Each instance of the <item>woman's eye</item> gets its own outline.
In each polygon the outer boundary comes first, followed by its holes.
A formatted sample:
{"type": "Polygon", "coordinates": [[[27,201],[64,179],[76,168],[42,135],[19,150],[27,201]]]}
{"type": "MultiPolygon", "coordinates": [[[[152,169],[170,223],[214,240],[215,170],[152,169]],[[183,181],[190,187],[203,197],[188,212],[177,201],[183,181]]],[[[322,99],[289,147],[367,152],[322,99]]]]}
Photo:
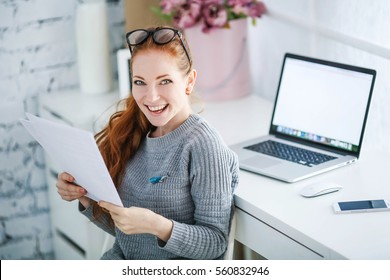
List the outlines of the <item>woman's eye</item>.
{"type": "Polygon", "coordinates": [[[145,83],[143,81],[139,80],[135,80],[133,83],[135,84],[133,85],[144,85],[145,83]]]}
{"type": "Polygon", "coordinates": [[[161,81],[161,84],[164,85],[171,83],[172,83],[172,81],[168,79],[165,79],[161,81]]]}

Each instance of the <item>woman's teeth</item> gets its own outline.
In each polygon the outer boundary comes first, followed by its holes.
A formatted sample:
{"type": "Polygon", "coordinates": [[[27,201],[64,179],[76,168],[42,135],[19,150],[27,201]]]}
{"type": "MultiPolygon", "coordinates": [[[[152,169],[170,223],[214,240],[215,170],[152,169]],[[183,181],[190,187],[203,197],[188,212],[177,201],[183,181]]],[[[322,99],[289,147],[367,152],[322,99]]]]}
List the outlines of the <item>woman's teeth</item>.
{"type": "Polygon", "coordinates": [[[168,105],[161,105],[157,106],[147,106],[150,111],[155,112],[161,111],[168,105]]]}

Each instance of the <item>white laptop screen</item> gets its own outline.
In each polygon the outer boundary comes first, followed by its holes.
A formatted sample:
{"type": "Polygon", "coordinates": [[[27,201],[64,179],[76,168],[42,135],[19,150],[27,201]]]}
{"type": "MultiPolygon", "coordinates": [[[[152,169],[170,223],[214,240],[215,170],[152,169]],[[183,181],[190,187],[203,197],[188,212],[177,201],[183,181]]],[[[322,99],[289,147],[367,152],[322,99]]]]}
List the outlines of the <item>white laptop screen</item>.
{"type": "Polygon", "coordinates": [[[307,60],[297,57],[286,55],[281,75],[271,128],[274,132],[305,140],[314,142],[353,153],[359,153],[362,137],[376,71],[333,63],[312,59],[307,60]]]}

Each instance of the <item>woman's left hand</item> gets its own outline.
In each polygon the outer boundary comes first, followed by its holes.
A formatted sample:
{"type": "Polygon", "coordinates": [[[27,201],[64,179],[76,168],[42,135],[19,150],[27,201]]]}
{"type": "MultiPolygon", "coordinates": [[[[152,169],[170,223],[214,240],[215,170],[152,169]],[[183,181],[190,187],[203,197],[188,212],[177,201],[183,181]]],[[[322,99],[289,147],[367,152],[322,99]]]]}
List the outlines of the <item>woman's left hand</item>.
{"type": "Polygon", "coordinates": [[[164,241],[168,240],[170,236],[172,231],[173,225],[172,221],[162,216],[157,214],[150,210],[145,208],[135,207],[124,208],[105,201],[99,201],[99,206],[107,210],[110,214],[117,228],[126,234],[132,234],[149,233],[154,235],[164,241]]]}

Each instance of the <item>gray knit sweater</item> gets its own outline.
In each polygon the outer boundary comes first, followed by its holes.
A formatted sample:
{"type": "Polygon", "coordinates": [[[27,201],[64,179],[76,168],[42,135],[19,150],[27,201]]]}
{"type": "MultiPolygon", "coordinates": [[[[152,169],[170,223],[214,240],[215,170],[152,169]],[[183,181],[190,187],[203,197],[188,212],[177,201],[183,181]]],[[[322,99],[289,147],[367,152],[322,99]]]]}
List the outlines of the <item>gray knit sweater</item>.
{"type": "Polygon", "coordinates": [[[137,206],[149,209],[173,221],[173,230],[170,238],[166,243],[149,234],[138,234],[128,235],[115,228],[114,232],[109,227],[107,221],[97,222],[93,220],[90,207],[81,212],[102,229],[116,237],[113,247],[103,255],[102,259],[221,259],[226,251],[233,200],[233,192],[238,183],[238,158],[225,144],[217,132],[203,119],[194,113],[180,127],[168,134],[157,138],[146,137],[136,155],[129,161],[123,182],[118,191],[125,207],[137,206]],[[167,176],[162,182],[150,183],[149,179],[156,176],[167,176]]]}

